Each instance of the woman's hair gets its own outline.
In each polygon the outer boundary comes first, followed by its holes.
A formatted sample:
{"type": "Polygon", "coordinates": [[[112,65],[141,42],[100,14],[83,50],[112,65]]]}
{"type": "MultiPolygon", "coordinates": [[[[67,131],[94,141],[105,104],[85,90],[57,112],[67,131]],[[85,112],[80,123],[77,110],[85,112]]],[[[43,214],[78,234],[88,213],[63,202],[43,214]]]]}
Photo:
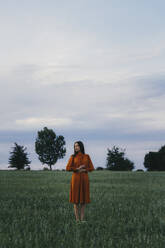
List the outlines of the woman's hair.
{"type": "Polygon", "coordinates": [[[78,143],[79,147],[80,145],[80,150],[84,155],[85,153],[84,145],[81,141],[77,141],[75,142],[74,143],[74,152],[73,156],[77,156],[76,155],[78,152],[75,151],[75,143],[78,143]]]}

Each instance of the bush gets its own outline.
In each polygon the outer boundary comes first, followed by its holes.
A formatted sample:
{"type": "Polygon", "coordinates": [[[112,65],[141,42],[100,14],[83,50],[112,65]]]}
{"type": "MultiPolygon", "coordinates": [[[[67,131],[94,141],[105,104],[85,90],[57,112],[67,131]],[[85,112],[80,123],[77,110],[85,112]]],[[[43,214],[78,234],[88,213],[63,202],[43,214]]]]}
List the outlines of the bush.
{"type": "Polygon", "coordinates": [[[103,167],[97,167],[96,170],[103,170],[103,167]]]}

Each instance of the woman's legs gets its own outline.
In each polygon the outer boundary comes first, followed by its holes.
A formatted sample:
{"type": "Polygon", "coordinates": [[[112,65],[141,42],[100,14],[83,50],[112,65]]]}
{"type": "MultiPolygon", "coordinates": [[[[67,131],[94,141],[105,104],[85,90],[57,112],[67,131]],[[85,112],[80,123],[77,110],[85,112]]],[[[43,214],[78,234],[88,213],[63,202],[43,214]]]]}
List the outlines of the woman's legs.
{"type": "Polygon", "coordinates": [[[81,203],[81,220],[83,220],[84,216],[84,214],[85,204],[81,203]]]}
{"type": "MultiPolygon", "coordinates": [[[[78,203],[76,204],[75,202],[74,207],[74,211],[77,222],[79,219],[79,204],[78,203]]],[[[81,204],[80,208],[81,210],[80,209],[81,216],[81,220],[83,220],[84,216],[85,203],[81,203],[80,206],[81,204]]]]}
{"type": "Polygon", "coordinates": [[[78,211],[79,207],[78,204],[75,203],[74,206],[74,211],[76,219],[77,222],[79,219],[79,215],[78,211]]]}

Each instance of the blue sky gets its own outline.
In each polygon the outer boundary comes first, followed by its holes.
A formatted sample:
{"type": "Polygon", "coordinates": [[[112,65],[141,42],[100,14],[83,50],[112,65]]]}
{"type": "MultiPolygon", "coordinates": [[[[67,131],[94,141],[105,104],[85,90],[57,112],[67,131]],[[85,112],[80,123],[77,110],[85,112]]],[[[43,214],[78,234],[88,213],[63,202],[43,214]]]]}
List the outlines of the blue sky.
{"type": "Polygon", "coordinates": [[[26,147],[32,161],[31,168],[38,169],[43,167],[38,160],[34,150],[34,144],[37,132],[45,126],[53,129],[57,135],[65,136],[67,153],[65,157],[57,162],[54,168],[65,168],[68,159],[73,150],[73,142],[81,139],[84,143],[86,152],[90,155],[95,167],[100,166],[105,166],[107,149],[115,145],[126,149],[126,156],[132,160],[137,168],[143,168],[144,155],[151,150],[156,151],[165,143],[165,117],[164,113],[165,97],[165,34],[164,30],[165,20],[164,11],[165,5],[164,1],[120,1],[114,0],[110,1],[79,1],[35,1],[6,1],[1,3],[0,16],[0,27],[1,33],[0,52],[1,56],[0,61],[0,110],[1,114],[0,137],[0,169],[7,168],[9,153],[15,141],[26,147]]]}

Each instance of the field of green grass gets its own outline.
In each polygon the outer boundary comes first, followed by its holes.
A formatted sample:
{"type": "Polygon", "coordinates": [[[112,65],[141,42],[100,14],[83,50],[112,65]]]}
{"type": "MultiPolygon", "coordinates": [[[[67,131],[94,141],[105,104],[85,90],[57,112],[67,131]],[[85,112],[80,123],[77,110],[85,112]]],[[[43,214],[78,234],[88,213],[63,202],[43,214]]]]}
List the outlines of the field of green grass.
{"type": "Polygon", "coordinates": [[[69,197],[70,183],[72,172],[60,171],[0,171],[0,248],[82,248],[97,248],[165,248],[165,172],[123,172],[95,171],[88,174],[90,182],[90,195],[91,203],[86,204],[84,219],[88,221],[86,223],[76,224],[75,219],[73,204],[69,202],[69,197]]]}

